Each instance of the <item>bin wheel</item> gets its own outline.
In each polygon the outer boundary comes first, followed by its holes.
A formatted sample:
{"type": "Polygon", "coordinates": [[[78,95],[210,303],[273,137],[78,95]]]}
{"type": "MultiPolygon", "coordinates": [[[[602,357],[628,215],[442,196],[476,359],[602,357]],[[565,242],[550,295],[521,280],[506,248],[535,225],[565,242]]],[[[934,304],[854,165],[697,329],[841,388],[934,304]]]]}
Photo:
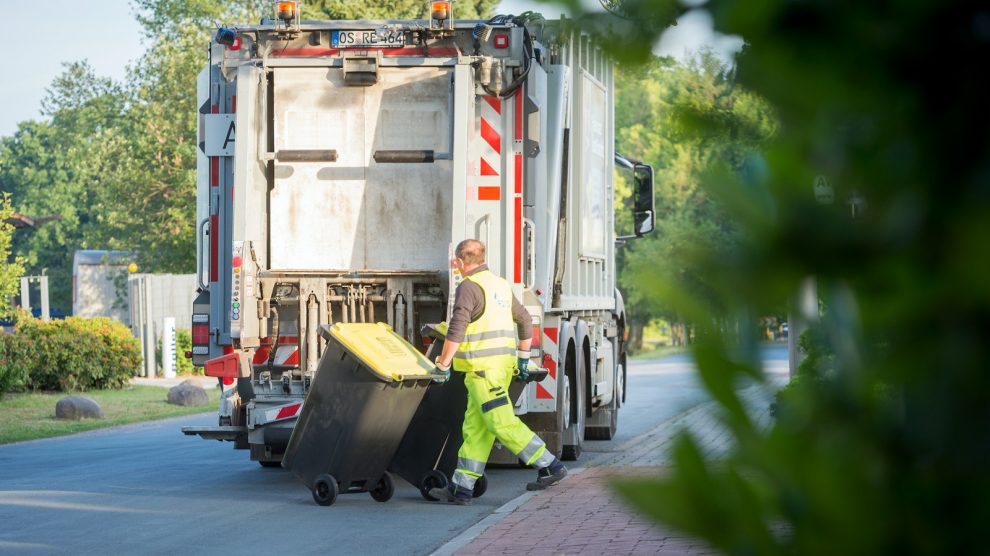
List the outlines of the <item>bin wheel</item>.
{"type": "Polygon", "coordinates": [[[488,481],[486,475],[481,475],[475,482],[473,493],[473,498],[478,498],[484,495],[487,490],[488,486],[488,481]]]}
{"type": "Polygon", "coordinates": [[[338,496],[339,490],[338,484],[336,480],[332,475],[326,474],[321,474],[316,479],[311,492],[316,503],[322,506],[328,506],[333,504],[338,496]]]}
{"type": "Polygon", "coordinates": [[[373,499],[379,502],[386,502],[391,499],[394,494],[395,489],[395,485],[394,481],[389,473],[385,472],[380,479],[373,490],[370,491],[370,494],[373,499]]]}
{"type": "Polygon", "coordinates": [[[420,492],[423,497],[424,498],[431,501],[438,501],[435,497],[429,495],[429,491],[433,488],[445,488],[448,486],[449,482],[446,476],[440,470],[430,470],[420,482],[420,492]]]}

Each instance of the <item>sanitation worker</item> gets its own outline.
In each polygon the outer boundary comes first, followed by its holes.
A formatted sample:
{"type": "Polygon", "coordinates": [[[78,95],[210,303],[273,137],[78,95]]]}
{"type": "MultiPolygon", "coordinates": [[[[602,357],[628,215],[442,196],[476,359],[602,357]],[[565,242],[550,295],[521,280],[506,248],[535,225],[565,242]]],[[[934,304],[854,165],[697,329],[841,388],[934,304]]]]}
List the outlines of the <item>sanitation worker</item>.
{"type": "Polygon", "coordinates": [[[437,370],[464,372],[468,399],[463,426],[463,442],[458,452],[458,462],[449,487],[432,488],[429,492],[431,496],[442,501],[463,505],[471,502],[475,482],[483,473],[495,438],[524,463],[538,469],[537,480],[527,484],[527,490],[540,490],[557,483],[567,475],[567,469],[546,447],[544,442],[515,415],[507,391],[517,368],[522,379],[526,379],[532,339],[532,318],[512,293],[509,283],[491,272],[485,263],[485,245],[479,241],[468,238],[457,245],[453,263],[464,279],[456,290],[454,304],[442,353],[436,360],[437,370]]]}

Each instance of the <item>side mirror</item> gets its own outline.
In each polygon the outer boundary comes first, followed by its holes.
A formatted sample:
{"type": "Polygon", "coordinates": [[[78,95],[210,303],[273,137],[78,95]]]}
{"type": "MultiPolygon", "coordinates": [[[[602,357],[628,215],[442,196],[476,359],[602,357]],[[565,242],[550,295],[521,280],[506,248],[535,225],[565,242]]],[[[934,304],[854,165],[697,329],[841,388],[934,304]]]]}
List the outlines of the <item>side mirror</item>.
{"type": "Polygon", "coordinates": [[[634,222],[634,232],[637,238],[652,232],[655,228],[655,214],[653,168],[648,165],[639,163],[634,166],[633,218],[634,222]]]}
{"type": "Polygon", "coordinates": [[[653,168],[649,165],[636,161],[628,159],[616,152],[615,159],[616,166],[632,171],[633,177],[633,213],[634,235],[620,236],[617,240],[626,240],[639,238],[655,230],[655,217],[653,168]]]}

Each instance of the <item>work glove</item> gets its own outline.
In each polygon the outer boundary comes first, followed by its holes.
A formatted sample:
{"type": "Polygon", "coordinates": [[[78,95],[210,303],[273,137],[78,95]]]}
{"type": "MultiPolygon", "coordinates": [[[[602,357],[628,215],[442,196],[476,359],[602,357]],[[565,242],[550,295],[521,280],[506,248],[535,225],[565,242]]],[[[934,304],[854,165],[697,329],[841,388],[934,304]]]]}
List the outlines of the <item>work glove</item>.
{"type": "Polygon", "coordinates": [[[450,379],[451,373],[450,368],[450,364],[445,366],[441,364],[439,356],[435,359],[435,368],[436,366],[435,374],[442,376],[440,377],[434,378],[432,382],[439,383],[445,383],[450,379]]]}
{"type": "Polygon", "coordinates": [[[528,366],[530,358],[530,352],[528,351],[517,350],[517,368],[518,372],[517,376],[519,380],[526,381],[529,379],[528,366]]]}

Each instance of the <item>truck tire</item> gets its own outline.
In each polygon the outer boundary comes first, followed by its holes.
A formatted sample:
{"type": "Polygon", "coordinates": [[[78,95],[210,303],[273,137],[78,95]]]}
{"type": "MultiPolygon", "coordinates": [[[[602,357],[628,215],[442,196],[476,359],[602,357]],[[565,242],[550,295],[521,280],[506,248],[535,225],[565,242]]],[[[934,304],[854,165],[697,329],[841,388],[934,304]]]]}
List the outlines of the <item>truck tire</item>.
{"type": "Polygon", "coordinates": [[[573,444],[563,444],[562,449],[561,458],[565,460],[572,461],[577,460],[582,455],[582,440],[585,435],[584,424],[585,420],[584,415],[585,410],[584,397],[581,392],[570,388],[571,381],[571,377],[568,375],[566,387],[568,392],[570,411],[567,421],[568,423],[563,435],[565,439],[573,432],[573,437],[576,438],[573,444]]]}
{"type": "Polygon", "coordinates": [[[613,394],[611,402],[604,408],[598,410],[609,413],[607,426],[587,426],[585,437],[588,440],[602,440],[606,441],[614,439],[617,429],[617,422],[618,414],[622,392],[619,390],[623,388],[621,381],[623,370],[617,366],[614,377],[616,390],[613,394]]]}
{"type": "Polygon", "coordinates": [[[586,430],[585,437],[588,440],[613,440],[617,429],[617,423],[618,409],[614,401],[606,408],[598,410],[610,412],[609,422],[608,426],[598,427],[587,426],[586,430]]]}

